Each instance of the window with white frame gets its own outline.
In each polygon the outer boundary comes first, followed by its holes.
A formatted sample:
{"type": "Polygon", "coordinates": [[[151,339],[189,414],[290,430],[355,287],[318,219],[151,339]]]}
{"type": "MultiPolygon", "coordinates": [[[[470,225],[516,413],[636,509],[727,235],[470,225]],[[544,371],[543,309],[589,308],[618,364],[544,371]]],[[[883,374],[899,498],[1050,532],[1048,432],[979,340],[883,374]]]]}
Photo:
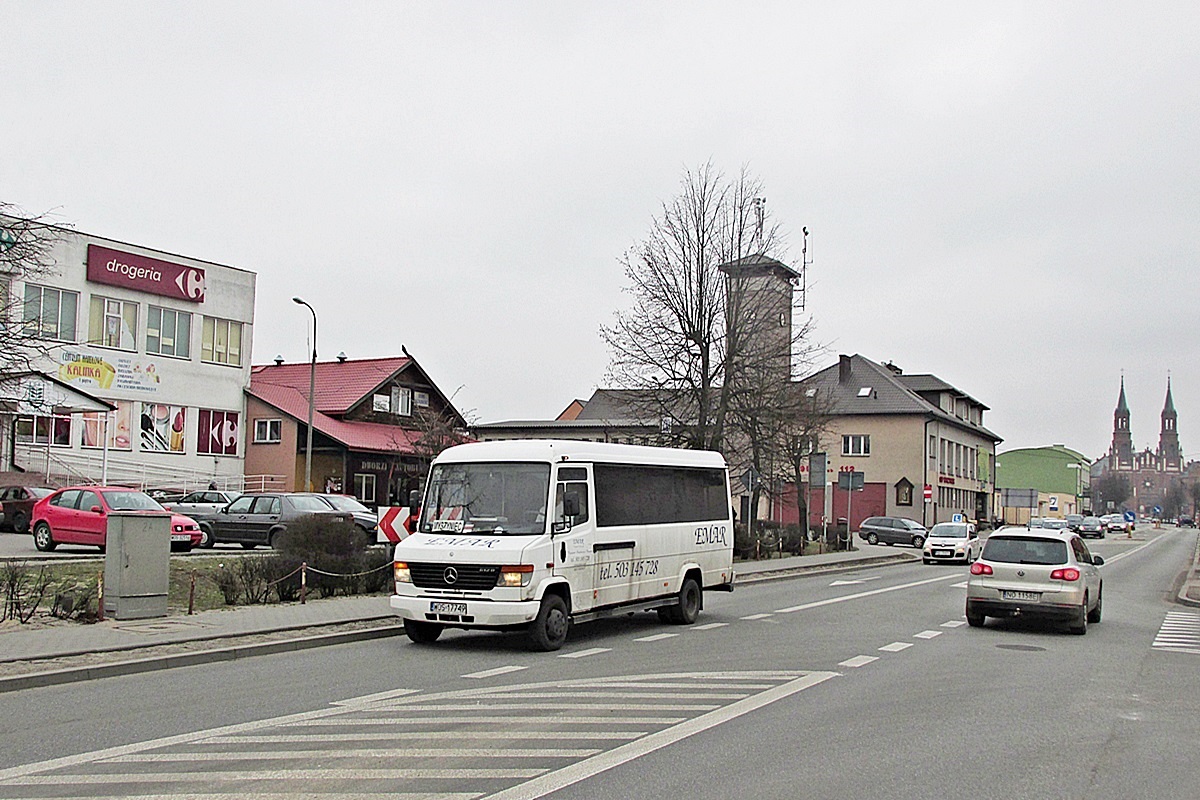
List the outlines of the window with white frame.
{"type": "Polygon", "coordinates": [[[371,473],[356,473],[354,476],[354,495],[361,503],[374,503],[376,490],[376,475],[371,473]]]}
{"type": "Polygon", "coordinates": [[[392,413],[397,415],[408,416],[412,414],[412,391],[405,387],[393,386],[391,390],[392,409],[392,413]]]}
{"type": "Polygon", "coordinates": [[[76,322],[79,296],[77,292],[63,290],[26,283],[24,291],[23,321],[25,334],[58,341],[75,342],[77,333],[76,322]]]}
{"type": "Polygon", "coordinates": [[[15,439],[16,443],[62,446],[71,446],[71,416],[48,416],[34,415],[17,417],[15,421],[15,439]]]}
{"type": "Polygon", "coordinates": [[[164,308],[151,305],[148,309],[146,328],[146,353],[190,358],[191,313],[164,308]]]}
{"type": "Polygon", "coordinates": [[[870,436],[866,434],[852,434],[850,435],[843,435],[843,440],[842,455],[849,456],[865,456],[870,455],[870,436]]]}
{"type": "Polygon", "coordinates": [[[105,347],[133,351],[137,346],[138,314],[138,303],[93,294],[90,305],[89,328],[88,339],[89,343],[105,347]]]}
{"type": "Polygon", "coordinates": [[[234,321],[205,316],[202,325],[202,347],[201,358],[202,362],[238,366],[242,365],[242,323],[234,321]]]}
{"type": "Polygon", "coordinates": [[[254,443],[277,443],[281,441],[282,419],[256,419],[254,429],[254,443]]]}

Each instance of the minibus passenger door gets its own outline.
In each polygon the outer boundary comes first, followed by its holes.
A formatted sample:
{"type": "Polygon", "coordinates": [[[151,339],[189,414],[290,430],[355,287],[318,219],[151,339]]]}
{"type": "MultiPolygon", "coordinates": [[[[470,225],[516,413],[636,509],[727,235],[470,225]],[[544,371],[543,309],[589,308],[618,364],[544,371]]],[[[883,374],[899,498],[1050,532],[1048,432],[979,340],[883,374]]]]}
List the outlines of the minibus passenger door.
{"type": "Polygon", "coordinates": [[[563,466],[558,469],[551,543],[553,551],[554,574],[564,577],[570,585],[573,612],[590,609],[594,604],[592,579],[593,563],[594,516],[589,489],[589,468],[582,466],[563,466]]]}

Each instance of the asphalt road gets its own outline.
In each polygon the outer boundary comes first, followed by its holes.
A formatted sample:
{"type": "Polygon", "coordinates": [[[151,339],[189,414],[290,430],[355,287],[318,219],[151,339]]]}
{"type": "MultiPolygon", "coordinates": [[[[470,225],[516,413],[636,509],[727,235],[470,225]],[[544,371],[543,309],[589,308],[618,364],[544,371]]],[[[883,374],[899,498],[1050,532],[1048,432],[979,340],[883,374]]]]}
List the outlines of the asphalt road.
{"type": "Polygon", "coordinates": [[[393,639],[0,694],[0,795],[5,798],[279,792],[303,795],[319,791],[358,796],[407,792],[425,796],[518,798],[946,798],[1108,798],[1193,796],[1200,781],[1200,698],[1195,691],[1200,648],[1155,646],[1168,615],[1197,613],[1168,603],[1173,585],[1195,546],[1195,531],[1145,531],[1149,541],[1105,540],[1092,548],[1106,557],[1104,620],[1081,638],[1038,623],[990,621],[984,629],[970,629],[963,621],[965,567],[918,564],[747,585],[730,595],[709,595],[698,625],[674,628],[647,614],[579,627],[559,654],[530,653],[519,635],[449,632],[434,646],[421,647],[393,639]]]}

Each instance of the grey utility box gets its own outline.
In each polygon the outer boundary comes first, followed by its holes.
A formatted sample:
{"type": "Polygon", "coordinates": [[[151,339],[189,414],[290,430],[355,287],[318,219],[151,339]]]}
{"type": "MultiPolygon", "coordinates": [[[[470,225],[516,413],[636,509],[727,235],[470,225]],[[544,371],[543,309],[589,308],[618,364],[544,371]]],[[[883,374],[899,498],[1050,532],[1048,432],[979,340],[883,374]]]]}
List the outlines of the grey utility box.
{"type": "Polygon", "coordinates": [[[110,512],[107,519],[106,550],[104,578],[104,614],[119,620],[164,617],[168,614],[168,602],[171,517],[170,512],[110,512]]]}

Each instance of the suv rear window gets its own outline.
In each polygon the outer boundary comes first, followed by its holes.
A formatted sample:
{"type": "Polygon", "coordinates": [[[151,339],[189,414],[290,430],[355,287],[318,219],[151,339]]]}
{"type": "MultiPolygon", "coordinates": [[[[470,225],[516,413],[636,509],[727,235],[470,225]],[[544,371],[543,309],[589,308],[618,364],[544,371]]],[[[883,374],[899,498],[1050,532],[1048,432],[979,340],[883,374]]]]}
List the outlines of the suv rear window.
{"type": "Polygon", "coordinates": [[[993,536],[987,538],[981,558],[990,561],[1006,563],[1048,565],[1067,563],[1067,546],[1065,541],[1056,539],[1046,539],[1030,537],[993,536]]]}

